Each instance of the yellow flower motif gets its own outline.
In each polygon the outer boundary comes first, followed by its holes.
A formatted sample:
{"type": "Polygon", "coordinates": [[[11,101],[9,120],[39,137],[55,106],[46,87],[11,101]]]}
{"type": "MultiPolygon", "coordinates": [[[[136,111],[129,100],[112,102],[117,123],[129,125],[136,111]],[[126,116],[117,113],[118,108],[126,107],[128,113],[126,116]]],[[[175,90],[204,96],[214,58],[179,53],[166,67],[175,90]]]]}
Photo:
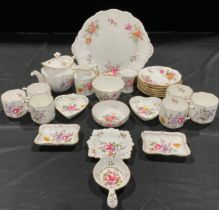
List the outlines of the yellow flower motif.
{"type": "Polygon", "coordinates": [[[179,143],[174,143],[173,146],[177,148],[178,148],[182,145],[179,143]]]}
{"type": "Polygon", "coordinates": [[[50,138],[48,136],[44,136],[44,140],[48,142],[50,141],[50,138]]]}
{"type": "Polygon", "coordinates": [[[159,118],[161,123],[164,124],[165,124],[165,118],[163,116],[159,116],[161,117],[159,118]]]}

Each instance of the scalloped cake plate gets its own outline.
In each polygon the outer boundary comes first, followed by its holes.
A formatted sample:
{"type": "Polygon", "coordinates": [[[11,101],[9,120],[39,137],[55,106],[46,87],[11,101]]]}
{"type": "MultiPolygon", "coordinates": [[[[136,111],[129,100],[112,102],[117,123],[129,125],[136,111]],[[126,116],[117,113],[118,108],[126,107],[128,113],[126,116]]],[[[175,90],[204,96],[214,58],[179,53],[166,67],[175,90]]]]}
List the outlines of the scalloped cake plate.
{"type": "Polygon", "coordinates": [[[159,115],[159,110],[161,102],[161,99],[156,97],[150,97],[134,96],[129,100],[129,104],[133,112],[140,118],[145,121],[151,120],[155,118],[159,115]]]}
{"type": "Polygon", "coordinates": [[[78,143],[79,139],[78,134],[79,134],[80,126],[77,124],[44,124],[39,127],[39,131],[37,136],[34,141],[34,143],[38,145],[57,146],[62,145],[71,146],[77,143],[78,143]]]}
{"type": "Polygon", "coordinates": [[[145,64],[152,55],[153,53],[153,47],[150,41],[147,33],[144,28],[143,24],[129,12],[122,11],[115,9],[109,9],[111,10],[101,11],[97,12],[94,16],[90,17],[84,24],[82,28],[79,32],[72,46],[72,52],[76,58],[79,64],[97,64],[99,70],[101,70],[103,74],[117,75],[121,69],[126,68],[134,69],[139,70],[144,67],[145,64]]]}
{"type": "Polygon", "coordinates": [[[131,155],[132,148],[134,144],[129,132],[130,131],[125,131],[117,129],[111,128],[107,128],[109,129],[105,129],[93,130],[92,136],[90,138],[87,142],[88,146],[88,156],[91,157],[97,158],[101,158],[105,156],[112,157],[117,156],[115,155],[120,156],[121,159],[128,159],[132,156],[131,155]]]}
{"type": "Polygon", "coordinates": [[[89,100],[86,96],[75,94],[70,94],[66,95],[61,95],[56,97],[55,100],[55,106],[58,111],[65,117],[69,119],[70,119],[75,116],[82,112],[87,106],[89,102],[89,100]]]}
{"type": "Polygon", "coordinates": [[[141,134],[142,139],[143,143],[143,151],[148,154],[153,155],[155,154],[167,156],[172,155],[182,157],[188,156],[192,153],[191,152],[188,146],[185,134],[178,132],[173,132],[153,131],[143,131],[141,134]]]}

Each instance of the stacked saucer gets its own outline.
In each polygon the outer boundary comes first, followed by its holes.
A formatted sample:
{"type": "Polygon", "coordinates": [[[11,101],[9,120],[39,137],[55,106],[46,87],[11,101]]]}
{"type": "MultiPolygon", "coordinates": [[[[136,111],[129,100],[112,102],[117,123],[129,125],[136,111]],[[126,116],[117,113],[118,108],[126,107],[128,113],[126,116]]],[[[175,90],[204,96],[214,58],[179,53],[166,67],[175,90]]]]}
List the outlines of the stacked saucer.
{"type": "Polygon", "coordinates": [[[181,80],[182,76],[181,75],[178,71],[168,67],[158,66],[151,66],[140,70],[138,74],[137,81],[137,86],[140,91],[147,95],[161,98],[165,97],[168,86],[174,84],[181,84],[181,80]]]}

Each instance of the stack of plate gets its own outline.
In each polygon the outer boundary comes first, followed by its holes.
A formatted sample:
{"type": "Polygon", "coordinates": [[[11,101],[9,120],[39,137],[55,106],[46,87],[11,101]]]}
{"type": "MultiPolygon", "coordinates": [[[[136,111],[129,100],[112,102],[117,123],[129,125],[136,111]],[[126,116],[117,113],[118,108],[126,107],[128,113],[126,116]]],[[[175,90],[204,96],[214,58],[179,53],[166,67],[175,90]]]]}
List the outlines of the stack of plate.
{"type": "Polygon", "coordinates": [[[137,86],[140,91],[147,95],[152,96],[163,98],[166,94],[166,91],[169,85],[181,83],[181,79],[182,77],[180,73],[176,70],[172,69],[168,67],[158,66],[151,66],[143,69],[139,71],[137,79],[137,86]]]}

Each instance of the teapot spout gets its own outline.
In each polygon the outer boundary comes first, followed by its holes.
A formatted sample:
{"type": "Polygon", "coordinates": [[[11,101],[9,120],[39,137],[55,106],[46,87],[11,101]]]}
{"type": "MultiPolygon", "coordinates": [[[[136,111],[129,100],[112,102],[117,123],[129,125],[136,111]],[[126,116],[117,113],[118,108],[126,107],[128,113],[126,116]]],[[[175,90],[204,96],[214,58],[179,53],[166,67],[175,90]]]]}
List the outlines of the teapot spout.
{"type": "Polygon", "coordinates": [[[32,71],[30,75],[32,76],[36,76],[38,80],[39,83],[43,83],[46,82],[45,79],[42,74],[38,71],[34,70],[35,71],[32,71]]]}

